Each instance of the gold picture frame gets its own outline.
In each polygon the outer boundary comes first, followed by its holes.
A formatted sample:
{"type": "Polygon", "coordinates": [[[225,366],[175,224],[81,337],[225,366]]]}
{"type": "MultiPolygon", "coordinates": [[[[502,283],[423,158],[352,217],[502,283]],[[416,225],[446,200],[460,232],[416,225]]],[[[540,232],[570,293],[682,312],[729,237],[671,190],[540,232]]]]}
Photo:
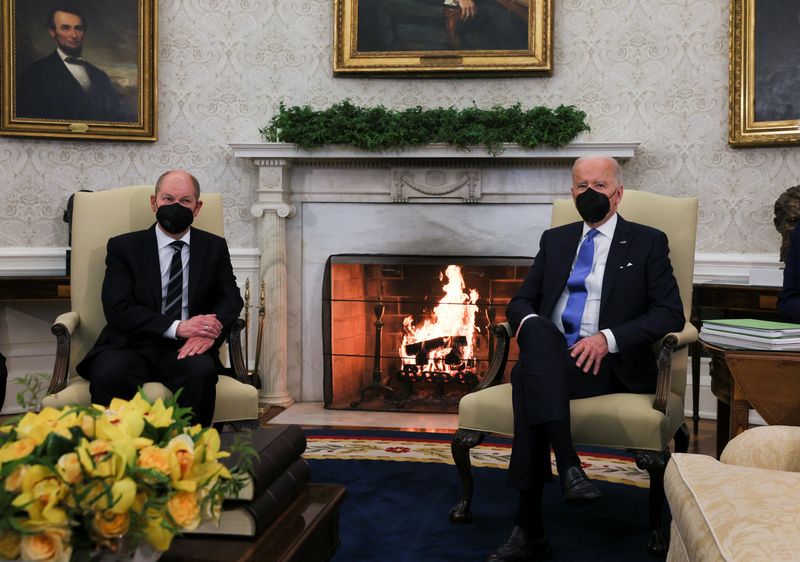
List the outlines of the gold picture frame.
{"type": "Polygon", "coordinates": [[[0,61],[0,136],[90,140],[135,141],[157,141],[157,0],[76,0],[61,3],[44,0],[0,0],[0,28],[3,34],[0,61]]]}
{"type": "Polygon", "coordinates": [[[796,33],[797,20],[800,15],[800,6],[795,7],[790,3],[780,6],[754,0],[730,0],[729,144],[736,147],[800,144],[800,78],[796,71],[796,55],[800,55],[800,36],[796,33]]]}
{"type": "Polygon", "coordinates": [[[404,74],[415,75],[506,74],[514,75],[549,74],[552,70],[552,38],[553,24],[551,0],[334,0],[334,76],[351,76],[404,74]]]}

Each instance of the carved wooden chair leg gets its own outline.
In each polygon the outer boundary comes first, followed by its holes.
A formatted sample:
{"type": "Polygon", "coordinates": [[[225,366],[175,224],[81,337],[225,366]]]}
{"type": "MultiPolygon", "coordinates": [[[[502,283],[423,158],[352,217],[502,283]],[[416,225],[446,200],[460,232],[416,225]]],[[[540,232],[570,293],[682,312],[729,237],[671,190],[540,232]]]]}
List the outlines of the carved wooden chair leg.
{"type": "Polygon", "coordinates": [[[678,428],[678,430],[674,436],[675,448],[675,452],[685,453],[688,451],[688,447],[690,439],[689,429],[685,423],[678,428]]]}
{"type": "Polygon", "coordinates": [[[636,451],[635,460],[638,467],[647,471],[650,477],[649,504],[649,516],[651,533],[648,545],[649,553],[656,556],[665,556],[668,545],[662,527],[662,514],[665,502],[664,483],[664,473],[669,457],[669,450],[657,451],[636,451]]]}
{"type": "Polygon", "coordinates": [[[450,521],[454,523],[467,523],[472,520],[471,503],[473,492],[473,478],[471,470],[470,449],[482,443],[488,433],[464,429],[458,429],[451,443],[451,452],[461,480],[462,495],[461,499],[451,510],[449,514],[450,521]]]}

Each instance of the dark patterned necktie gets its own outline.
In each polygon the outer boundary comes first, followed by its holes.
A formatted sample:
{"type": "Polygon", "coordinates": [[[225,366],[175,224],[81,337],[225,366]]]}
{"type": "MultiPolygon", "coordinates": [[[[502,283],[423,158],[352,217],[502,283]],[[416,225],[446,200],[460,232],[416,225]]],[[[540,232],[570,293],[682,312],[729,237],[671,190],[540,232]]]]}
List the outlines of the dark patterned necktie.
{"type": "Polygon", "coordinates": [[[594,244],[593,239],[600,232],[592,228],[587,234],[580,246],[576,262],[567,282],[569,294],[565,308],[562,314],[562,319],[567,345],[571,346],[578,340],[582,318],[587,298],[587,292],[585,281],[592,268],[594,253],[594,244]]]}
{"type": "Polygon", "coordinates": [[[182,253],[182,249],[185,243],[182,241],[174,241],[169,244],[174,250],[170,266],[169,278],[167,286],[167,294],[165,302],[164,311],[165,316],[172,320],[181,320],[182,314],[183,273],[182,253]]]}

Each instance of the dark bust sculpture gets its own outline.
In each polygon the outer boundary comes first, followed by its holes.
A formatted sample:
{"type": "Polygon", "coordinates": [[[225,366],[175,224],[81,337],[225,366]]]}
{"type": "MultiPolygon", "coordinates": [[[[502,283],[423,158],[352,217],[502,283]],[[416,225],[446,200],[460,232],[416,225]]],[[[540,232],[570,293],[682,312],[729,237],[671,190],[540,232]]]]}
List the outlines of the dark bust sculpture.
{"type": "Polygon", "coordinates": [[[780,251],[780,260],[785,263],[790,244],[790,234],[800,220],[800,184],[789,188],[779,196],[774,205],[774,225],[777,230],[782,236],[782,241],[780,251]]]}

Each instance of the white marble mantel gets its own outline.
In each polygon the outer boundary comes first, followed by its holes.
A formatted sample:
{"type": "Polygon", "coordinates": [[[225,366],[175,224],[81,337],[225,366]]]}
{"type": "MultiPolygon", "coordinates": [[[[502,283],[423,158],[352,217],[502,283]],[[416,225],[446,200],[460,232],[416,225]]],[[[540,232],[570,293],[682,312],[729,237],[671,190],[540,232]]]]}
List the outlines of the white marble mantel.
{"type": "Polygon", "coordinates": [[[558,148],[529,149],[506,143],[496,157],[480,146],[465,150],[442,144],[380,152],[367,152],[345,146],[327,146],[305,151],[290,143],[230,144],[236,157],[251,160],[258,170],[258,187],[251,213],[260,220],[260,271],[266,290],[265,330],[262,345],[262,404],[289,406],[295,399],[322,400],[321,275],[327,256],[337,253],[387,253],[532,255],[532,246],[548,223],[551,201],[569,193],[571,164],[577,157],[605,154],[624,162],[633,157],[638,143],[574,143],[558,148]]]}

